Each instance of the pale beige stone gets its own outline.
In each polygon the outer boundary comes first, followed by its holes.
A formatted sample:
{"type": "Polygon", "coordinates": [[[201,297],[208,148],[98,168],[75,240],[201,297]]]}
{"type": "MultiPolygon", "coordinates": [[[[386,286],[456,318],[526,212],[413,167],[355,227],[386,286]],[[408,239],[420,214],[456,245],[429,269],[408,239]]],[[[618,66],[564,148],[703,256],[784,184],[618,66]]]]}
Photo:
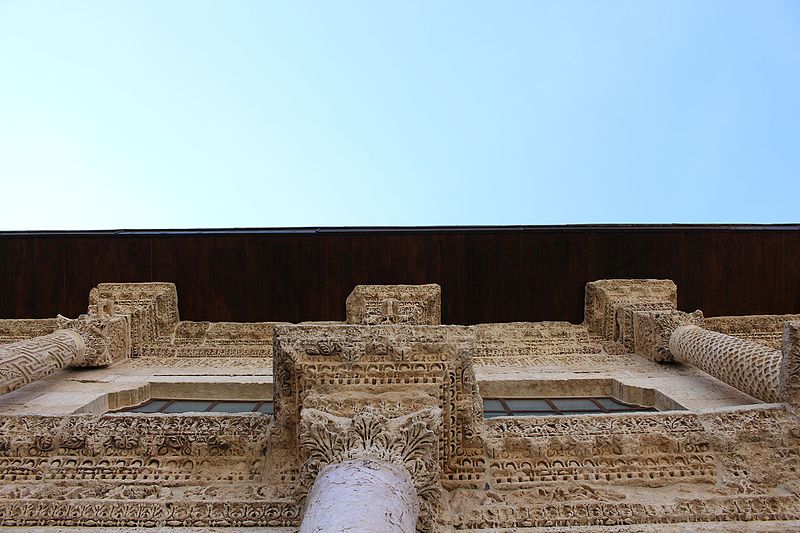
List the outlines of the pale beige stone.
{"type": "MultiPolygon", "coordinates": [[[[759,341],[782,329],[785,317],[718,317],[701,323],[726,332],[691,329],[668,365],[653,361],[664,357],[664,337],[687,326],[676,317],[674,284],[661,280],[606,280],[587,287],[587,322],[581,325],[553,322],[443,326],[420,324],[371,325],[181,322],[177,314],[177,297],[172,284],[104,284],[93,293],[89,315],[104,318],[118,312],[132,325],[131,357],[114,360],[105,368],[62,368],[0,397],[0,525],[22,531],[71,529],[78,530],[296,531],[308,511],[331,519],[323,524],[335,528],[340,518],[380,520],[387,510],[420,507],[415,526],[424,531],[637,531],[793,531],[800,522],[800,421],[788,404],[763,404],[745,392],[753,382],[772,385],[791,405],[797,325],[790,325],[778,366],[761,365],[763,345],[741,345],[742,338],[759,341]],[[659,408],[659,412],[482,419],[482,398],[577,397],[611,396],[630,403],[659,408]],[[254,414],[141,414],[105,412],[138,404],[152,398],[276,400],[276,417],[254,414]],[[364,461],[396,474],[389,492],[385,483],[348,474],[340,478],[353,491],[323,490],[348,511],[311,504],[327,470],[361,473],[364,461]],[[744,370],[730,367],[736,359],[747,364],[744,370]]],[[[17,341],[52,333],[56,320],[3,326],[17,341]]],[[[405,320],[392,302],[372,322],[405,320]]],[[[413,513],[397,512],[412,523],[413,513]]]]}
{"type": "Polygon", "coordinates": [[[346,300],[346,315],[348,324],[392,324],[437,325],[441,323],[441,287],[435,283],[425,285],[359,285],[355,287],[346,300]]]}

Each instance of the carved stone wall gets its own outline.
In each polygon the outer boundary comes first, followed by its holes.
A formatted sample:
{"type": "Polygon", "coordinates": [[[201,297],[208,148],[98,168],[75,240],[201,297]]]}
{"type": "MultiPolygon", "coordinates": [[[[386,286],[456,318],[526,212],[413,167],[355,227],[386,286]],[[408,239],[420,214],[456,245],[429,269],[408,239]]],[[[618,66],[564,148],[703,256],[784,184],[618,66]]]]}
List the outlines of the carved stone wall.
{"type": "MultiPolygon", "coordinates": [[[[132,325],[132,359],[114,360],[107,369],[70,371],[71,387],[107,387],[109,391],[144,390],[174,378],[186,386],[212,383],[220,388],[238,374],[237,387],[249,381],[268,390],[274,353],[275,417],[253,414],[125,414],[49,416],[12,416],[8,396],[17,402],[40,398],[64,383],[35,384],[0,399],[0,526],[32,529],[38,527],[89,527],[299,528],[320,471],[360,461],[377,461],[406,473],[420,507],[419,530],[435,532],[527,529],[531,531],[746,531],[754,529],[788,531],[800,521],[800,419],[782,406],[745,406],[755,401],[688,365],[660,365],[673,332],[685,324],[700,324],[700,316],[676,312],[674,284],[661,280],[607,280],[587,286],[587,317],[584,326],[558,322],[477,325],[473,327],[428,325],[432,318],[406,311],[400,301],[430,301],[396,288],[360,289],[375,299],[356,324],[243,324],[179,321],[174,287],[170,284],[103,284],[93,291],[89,316],[102,316],[115,306],[132,325]],[[683,409],[683,395],[698,400],[685,410],[644,413],[511,417],[483,420],[481,390],[509,393],[515,398],[571,391],[580,396],[596,394],[566,387],[579,380],[669,396],[665,409],[683,409]],[[379,324],[420,320],[422,324],[379,324]]],[[[798,325],[786,329],[782,376],[798,376],[798,325]]],[[[7,336],[44,331],[59,324],[53,320],[1,328],[7,336]]],[[[724,371],[731,364],[724,346],[713,345],[709,365],[724,371]]],[[[774,385],[786,399],[797,396],[793,379],[774,385]]],[[[88,335],[87,322],[72,329],[88,335]]],[[[771,358],[764,371],[776,369],[771,358]]],[[[92,349],[101,358],[107,350],[92,349]]]]}
{"type": "Polygon", "coordinates": [[[99,417],[84,415],[61,417],[1,417],[0,425],[0,526],[191,526],[199,527],[296,526],[299,522],[299,507],[291,501],[275,493],[275,488],[263,478],[264,462],[272,420],[270,416],[253,414],[226,415],[222,414],[168,415],[118,414],[99,417]]]}

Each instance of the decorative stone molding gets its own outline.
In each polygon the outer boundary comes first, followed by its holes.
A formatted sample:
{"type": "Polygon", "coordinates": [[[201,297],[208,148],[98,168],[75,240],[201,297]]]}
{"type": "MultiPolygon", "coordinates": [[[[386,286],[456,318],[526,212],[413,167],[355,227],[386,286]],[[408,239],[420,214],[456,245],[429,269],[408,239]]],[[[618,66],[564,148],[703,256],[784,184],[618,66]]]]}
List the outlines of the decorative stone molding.
{"type": "Polygon", "coordinates": [[[633,313],[639,311],[671,311],[677,309],[677,288],[672,280],[641,279],[610,279],[596,281],[587,283],[585,297],[585,323],[591,333],[599,335],[606,339],[620,342],[627,350],[632,351],[634,342],[633,321],[633,313]]]}
{"type": "Polygon", "coordinates": [[[790,322],[786,322],[784,326],[780,379],[780,394],[782,401],[787,402],[796,412],[800,407],[800,321],[794,321],[790,322]]]}
{"type": "Polygon", "coordinates": [[[781,349],[784,332],[784,324],[787,322],[800,320],[800,314],[788,314],[786,315],[754,315],[706,317],[703,324],[705,329],[757,342],[774,349],[781,349]]]}
{"type": "Polygon", "coordinates": [[[638,311],[633,313],[634,348],[634,352],[656,362],[669,362],[673,360],[673,355],[669,347],[670,337],[677,327],[685,325],[703,326],[703,315],[701,311],[696,311],[692,313],[687,313],[679,311],[638,311]]]}
{"type": "Polygon", "coordinates": [[[56,319],[50,318],[48,319],[0,319],[0,345],[12,343],[53,333],[57,328],[56,319]]]}
{"type": "Polygon", "coordinates": [[[369,325],[388,324],[439,325],[441,321],[441,287],[435,283],[425,285],[357,285],[347,298],[346,305],[347,323],[369,325]]]}

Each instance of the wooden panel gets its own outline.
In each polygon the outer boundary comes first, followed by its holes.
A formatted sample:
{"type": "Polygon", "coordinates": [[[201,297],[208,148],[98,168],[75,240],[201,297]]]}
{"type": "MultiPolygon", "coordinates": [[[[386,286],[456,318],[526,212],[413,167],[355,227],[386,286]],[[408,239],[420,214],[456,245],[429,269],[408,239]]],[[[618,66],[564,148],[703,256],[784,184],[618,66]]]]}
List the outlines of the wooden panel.
{"type": "Polygon", "coordinates": [[[178,286],[180,317],[191,320],[262,321],[342,320],[345,297],[359,283],[441,283],[443,290],[442,312],[445,323],[468,324],[499,321],[566,320],[576,323],[582,321],[584,284],[595,279],[637,277],[671,278],[678,284],[680,309],[702,309],[707,315],[800,313],[800,229],[796,226],[665,226],[591,226],[583,227],[543,227],[274,230],[184,232],[0,233],[0,317],[52,317],[59,313],[74,317],[86,310],[89,289],[102,281],[171,281],[178,286]]]}

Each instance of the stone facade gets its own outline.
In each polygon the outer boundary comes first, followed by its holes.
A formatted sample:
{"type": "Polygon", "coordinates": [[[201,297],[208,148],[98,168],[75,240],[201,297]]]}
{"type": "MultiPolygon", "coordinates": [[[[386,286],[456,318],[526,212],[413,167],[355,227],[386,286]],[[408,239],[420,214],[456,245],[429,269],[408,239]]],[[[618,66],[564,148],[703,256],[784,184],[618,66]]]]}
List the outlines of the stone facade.
{"type": "Polygon", "coordinates": [[[94,528],[98,531],[144,531],[156,528],[202,531],[487,531],[793,531],[800,528],[800,399],[800,323],[795,315],[776,317],[703,317],[702,312],[677,311],[677,289],[670,280],[603,280],[587,284],[585,324],[554,322],[442,326],[439,286],[357,286],[347,300],[346,323],[212,323],[179,320],[176,287],[167,283],[104,283],[91,291],[87,313],[76,319],[0,320],[0,432],[0,525],[18,531],[54,531],[64,527],[94,528]],[[658,411],[484,418],[483,399],[577,398],[611,397],[658,411]],[[153,399],[274,400],[275,416],[253,413],[138,413],[114,411],[153,399]]]}

